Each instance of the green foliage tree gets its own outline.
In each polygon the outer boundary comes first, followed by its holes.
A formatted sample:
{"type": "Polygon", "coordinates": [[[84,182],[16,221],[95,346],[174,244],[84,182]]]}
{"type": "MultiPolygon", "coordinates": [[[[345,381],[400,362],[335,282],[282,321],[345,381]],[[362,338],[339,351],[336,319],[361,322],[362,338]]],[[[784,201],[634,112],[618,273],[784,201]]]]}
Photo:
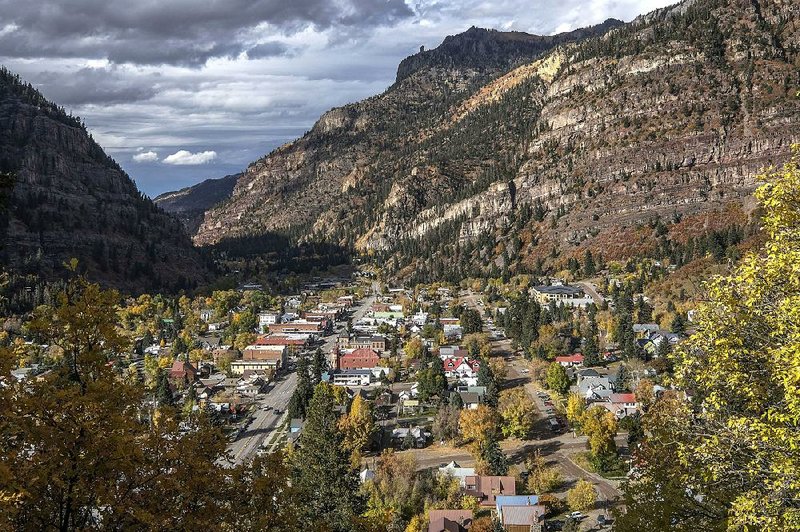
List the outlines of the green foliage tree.
{"type": "Polygon", "coordinates": [[[355,469],[351,466],[349,453],[344,447],[344,436],[339,428],[339,421],[335,410],[336,402],[331,386],[324,383],[316,385],[308,410],[299,448],[293,457],[292,485],[297,488],[298,496],[303,502],[300,513],[300,524],[312,530],[321,526],[333,531],[348,532],[359,527],[359,515],[364,511],[364,500],[358,493],[358,477],[355,469]]]}
{"type": "Polygon", "coordinates": [[[565,368],[558,363],[550,363],[547,369],[545,380],[548,388],[561,395],[567,394],[570,384],[570,380],[566,372],[565,368]]]}

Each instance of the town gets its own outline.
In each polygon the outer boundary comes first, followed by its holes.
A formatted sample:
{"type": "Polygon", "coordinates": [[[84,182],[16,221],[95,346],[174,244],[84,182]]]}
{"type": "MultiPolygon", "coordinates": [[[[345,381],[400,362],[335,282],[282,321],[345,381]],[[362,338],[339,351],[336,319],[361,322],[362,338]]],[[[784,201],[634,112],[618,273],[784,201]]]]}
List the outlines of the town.
{"type": "MultiPolygon", "coordinates": [[[[581,530],[611,525],[621,495],[620,484],[636,470],[630,453],[642,436],[641,416],[667,388],[663,378],[669,370],[667,356],[692,324],[693,310],[642,291],[647,280],[668,278],[671,270],[656,262],[596,266],[590,254],[574,279],[518,277],[512,282],[473,280],[454,285],[443,283],[405,288],[381,283],[378,271],[366,268],[335,278],[314,278],[294,294],[275,295],[254,282],[192,299],[144,295],[126,301],[120,312],[120,329],[133,340],[134,349],[113,362],[118,378],[145,385],[144,412],[174,407],[183,421],[181,431],[191,431],[192,420],[202,412],[228,439],[223,466],[230,468],[267,455],[302,449],[310,404],[319,387],[330,387],[335,399],[335,413],[352,467],[357,471],[365,498],[385,505],[399,482],[411,482],[416,475],[432,475],[447,486],[445,496],[408,511],[409,531],[489,530],[498,522],[506,531],[581,530]]],[[[34,343],[33,337],[20,348],[27,354],[12,374],[21,381],[45,379],[53,360],[52,346],[34,343]]],[[[383,513],[367,514],[378,530],[390,526],[383,513]]]]}

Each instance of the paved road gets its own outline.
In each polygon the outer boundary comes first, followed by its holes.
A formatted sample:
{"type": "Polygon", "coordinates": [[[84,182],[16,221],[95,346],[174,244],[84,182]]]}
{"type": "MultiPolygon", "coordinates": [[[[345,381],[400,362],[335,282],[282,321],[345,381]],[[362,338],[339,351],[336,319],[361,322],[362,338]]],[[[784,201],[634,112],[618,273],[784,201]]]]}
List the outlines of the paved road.
{"type": "Polygon", "coordinates": [[[595,288],[591,283],[587,282],[576,282],[574,284],[584,289],[584,291],[590,295],[594,301],[595,304],[599,307],[605,300],[603,296],[597,292],[595,288]]]}
{"type": "Polygon", "coordinates": [[[239,437],[229,445],[228,450],[232,460],[231,465],[237,465],[251,459],[260,446],[281,423],[285,416],[286,409],[296,386],[297,374],[293,372],[281,377],[276,382],[272,383],[268,393],[256,402],[257,409],[254,418],[239,437]]]}

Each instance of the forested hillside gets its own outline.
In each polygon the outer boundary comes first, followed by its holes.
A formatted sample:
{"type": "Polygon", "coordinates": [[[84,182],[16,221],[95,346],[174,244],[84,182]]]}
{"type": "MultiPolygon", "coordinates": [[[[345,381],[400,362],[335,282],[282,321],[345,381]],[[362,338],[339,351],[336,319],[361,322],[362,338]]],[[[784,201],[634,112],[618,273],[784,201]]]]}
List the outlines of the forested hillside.
{"type": "Polygon", "coordinates": [[[59,278],[65,273],[64,262],[72,258],[79,259],[79,269],[103,284],[133,291],[148,289],[177,289],[194,286],[205,274],[205,267],[178,220],[167,214],[137,190],[135,184],[89,135],[81,121],[45,99],[39,92],[4,68],[0,73],[0,172],[5,176],[6,208],[2,210],[2,265],[17,275],[34,274],[45,279],[59,278]]]}
{"type": "Polygon", "coordinates": [[[194,241],[202,244],[277,230],[301,239],[323,239],[380,257],[397,276],[419,280],[484,273],[554,271],[591,249],[609,258],[670,253],[694,238],[750,223],[755,174],[762,167],[784,161],[798,136],[798,4],[778,1],[698,0],[659,10],[620,27],[581,32],[576,43],[563,44],[538,57],[520,61],[519,48],[472,45],[482,31],[488,41],[500,40],[503,33],[475,29],[401,66],[396,84],[379,96],[327,112],[307,135],[252,164],[238,181],[230,200],[207,212],[194,241]],[[469,50],[488,50],[484,69],[451,50],[459,40],[469,50]],[[514,68],[496,59],[505,52],[514,68]]]}

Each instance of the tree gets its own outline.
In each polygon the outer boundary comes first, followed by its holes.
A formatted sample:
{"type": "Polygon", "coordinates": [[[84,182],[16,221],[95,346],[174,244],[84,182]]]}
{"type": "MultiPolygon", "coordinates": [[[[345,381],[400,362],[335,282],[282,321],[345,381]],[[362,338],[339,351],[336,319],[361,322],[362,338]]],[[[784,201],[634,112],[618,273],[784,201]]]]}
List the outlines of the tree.
{"type": "Polygon", "coordinates": [[[290,400],[288,408],[289,419],[296,418],[305,419],[308,405],[313,395],[314,390],[309,373],[308,360],[306,354],[301,354],[297,363],[297,385],[290,400]]]}
{"type": "Polygon", "coordinates": [[[447,381],[441,361],[437,358],[427,367],[417,372],[417,377],[419,397],[420,401],[428,401],[431,397],[436,396],[441,398],[444,392],[447,388],[447,381]]]}
{"type": "Polygon", "coordinates": [[[596,405],[586,410],[581,419],[581,423],[582,431],[589,437],[588,444],[591,452],[594,457],[607,457],[616,456],[617,450],[615,440],[618,428],[615,416],[605,408],[596,405]]]}
{"type": "Polygon", "coordinates": [[[350,457],[344,446],[344,436],[340,429],[335,409],[336,403],[331,386],[321,382],[315,389],[308,410],[299,448],[293,457],[292,485],[297,488],[299,500],[303,501],[301,508],[300,523],[307,528],[315,528],[324,524],[330,530],[346,532],[357,528],[358,517],[363,510],[363,499],[357,494],[358,476],[350,464],[350,457]]]}
{"type": "Polygon", "coordinates": [[[799,148],[795,148],[792,160],[781,169],[770,171],[755,194],[765,211],[762,220],[766,241],[760,252],[748,254],[730,275],[712,279],[706,286],[706,302],[697,309],[694,334],[676,348],[674,385],[679,389],[693,391],[692,404],[670,397],[659,399],[644,418],[646,438],[642,445],[639,479],[624,489],[628,514],[620,519],[625,528],[670,520],[685,529],[730,529],[795,530],[800,528],[800,512],[796,509],[800,494],[800,432],[797,421],[800,417],[800,277],[797,273],[800,262],[800,187],[799,148]],[[681,512],[671,503],[675,502],[687,507],[681,512]],[[680,484],[691,493],[680,495],[680,484]],[[653,508],[648,516],[645,511],[648,504],[653,508]]]}
{"type": "Polygon", "coordinates": [[[527,394],[523,389],[518,387],[500,393],[499,406],[498,410],[501,418],[501,429],[504,436],[507,437],[513,436],[522,439],[526,438],[532,429],[535,417],[536,407],[527,394]]]}
{"type": "Polygon", "coordinates": [[[569,423],[574,427],[580,428],[583,417],[586,411],[586,400],[579,394],[575,393],[571,393],[568,398],[566,409],[566,416],[569,423]]]}
{"type": "Polygon", "coordinates": [[[407,358],[412,359],[418,359],[422,358],[424,351],[424,345],[421,339],[416,336],[405,343],[403,350],[407,358]]]}
{"type": "Polygon", "coordinates": [[[164,369],[159,368],[157,375],[156,394],[156,399],[160,407],[161,406],[174,406],[174,398],[168,376],[168,372],[164,369]]]}
{"type": "MultiPolygon", "coordinates": [[[[459,436],[459,422],[461,407],[451,404],[450,405],[439,408],[432,424],[432,433],[435,440],[452,442],[457,440],[459,436]]],[[[454,394],[450,397],[456,397],[460,398],[459,394],[454,394]]]]}
{"type": "Polygon", "coordinates": [[[587,249],[584,256],[583,269],[583,273],[585,277],[589,277],[593,276],[596,272],[596,265],[591,251],[587,249]]]}
{"type": "Polygon", "coordinates": [[[463,334],[468,335],[466,334],[478,333],[482,331],[483,323],[480,315],[478,311],[473,309],[464,309],[460,316],[460,322],[463,334]]]}
{"type": "Polygon", "coordinates": [[[551,363],[548,367],[546,375],[546,382],[548,389],[552,390],[561,395],[567,394],[570,384],[570,380],[566,372],[565,368],[558,363],[551,363]]]}
{"type": "Polygon", "coordinates": [[[584,361],[584,365],[588,367],[596,366],[600,364],[599,351],[599,347],[598,328],[596,320],[596,309],[593,303],[588,308],[588,329],[586,335],[583,349],[584,361]]]}
{"type": "Polygon", "coordinates": [[[344,435],[343,447],[347,450],[354,456],[359,457],[361,451],[367,449],[376,430],[371,405],[359,395],[356,395],[351,405],[349,413],[341,418],[339,422],[340,428],[344,435]]]}
{"type": "Polygon", "coordinates": [[[568,491],[566,498],[570,509],[576,511],[588,511],[593,509],[596,503],[597,495],[593,484],[581,478],[573,488],[568,491]]]}
{"type": "Polygon", "coordinates": [[[59,351],[52,373],[18,384],[10,374],[16,355],[7,349],[0,350],[0,381],[10,385],[0,387],[0,524],[0,529],[18,530],[141,529],[203,529],[231,517],[224,501],[229,484],[221,464],[226,449],[223,434],[207,424],[202,416],[191,422],[194,429],[183,436],[178,430],[178,420],[171,409],[163,409],[157,423],[147,424],[144,419],[145,389],[117,377],[110,363],[129,350],[129,344],[116,328],[119,295],[78,278],[70,281],[54,307],[40,306],[29,326],[31,331],[59,351]]]}
{"type": "Polygon", "coordinates": [[[476,376],[477,385],[486,387],[486,392],[484,396],[484,403],[493,407],[497,405],[498,399],[498,384],[491,365],[487,363],[486,359],[481,359],[478,372],[476,376]]]}
{"type": "Polygon", "coordinates": [[[314,353],[312,360],[311,369],[312,385],[316,386],[318,384],[322,381],[322,373],[329,368],[327,368],[327,361],[322,349],[318,348],[314,353]]]}
{"type": "Polygon", "coordinates": [[[498,424],[497,415],[495,410],[485,405],[479,405],[476,409],[468,410],[463,410],[460,412],[459,427],[463,439],[471,442],[475,445],[479,445],[484,440],[490,438],[496,438],[498,431],[498,424]]]}
{"type": "Polygon", "coordinates": [[[268,532],[278,532],[289,529],[297,529],[298,523],[299,503],[296,490],[287,480],[290,473],[286,457],[282,451],[256,456],[251,464],[235,468],[232,473],[232,489],[229,490],[228,501],[237,511],[227,523],[227,528],[234,530],[256,530],[268,532]]]}
{"type": "Polygon", "coordinates": [[[509,467],[508,460],[506,456],[501,449],[497,440],[494,436],[488,436],[480,442],[478,455],[476,458],[476,472],[483,475],[507,475],[509,467]]]}
{"type": "Polygon", "coordinates": [[[526,484],[528,492],[534,494],[542,494],[556,490],[562,484],[563,480],[558,467],[547,466],[544,458],[538,449],[531,454],[526,461],[527,468],[529,472],[526,484]]]}

